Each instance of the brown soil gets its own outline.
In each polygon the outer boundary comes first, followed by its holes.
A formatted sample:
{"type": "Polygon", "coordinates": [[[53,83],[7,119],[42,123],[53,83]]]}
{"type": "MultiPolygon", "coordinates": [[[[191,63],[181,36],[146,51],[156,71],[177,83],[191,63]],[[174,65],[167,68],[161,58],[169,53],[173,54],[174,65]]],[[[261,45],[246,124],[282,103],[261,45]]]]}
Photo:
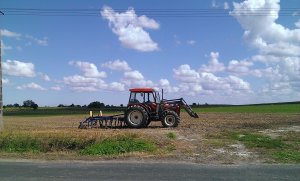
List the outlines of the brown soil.
{"type": "MultiPolygon", "coordinates": [[[[222,133],[229,131],[247,131],[265,133],[264,130],[276,130],[289,127],[300,126],[300,114],[277,114],[255,113],[199,113],[199,119],[190,118],[188,114],[182,112],[180,125],[176,128],[163,128],[160,122],[152,122],[148,128],[140,129],[78,129],[79,122],[85,118],[84,116],[61,116],[39,117],[4,117],[5,132],[21,134],[28,134],[37,136],[41,135],[56,136],[71,136],[84,138],[93,137],[100,139],[125,133],[135,134],[145,138],[152,138],[164,148],[163,150],[168,150],[165,145],[172,146],[171,150],[158,152],[154,155],[143,153],[133,153],[121,156],[113,157],[120,159],[156,159],[186,161],[190,161],[200,163],[223,163],[227,164],[246,163],[255,163],[264,162],[261,156],[256,153],[248,151],[241,143],[233,142],[230,140],[216,139],[216,136],[222,136],[222,133]],[[174,141],[166,136],[171,132],[175,133],[176,137],[174,141]]],[[[38,155],[24,155],[1,153],[0,157],[20,157],[59,159],[63,157],[66,159],[96,159],[94,158],[80,158],[75,154],[57,153],[38,155]]],[[[99,160],[104,158],[95,158],[99,160]]]]}

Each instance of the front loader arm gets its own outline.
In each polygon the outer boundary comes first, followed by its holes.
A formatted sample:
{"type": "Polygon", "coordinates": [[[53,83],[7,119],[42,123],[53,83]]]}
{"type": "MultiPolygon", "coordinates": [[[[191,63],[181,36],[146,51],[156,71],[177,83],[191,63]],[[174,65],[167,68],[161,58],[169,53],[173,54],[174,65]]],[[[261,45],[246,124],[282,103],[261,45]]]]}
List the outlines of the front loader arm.
{"type": "Polygon", "coordinates": [[[195,118],[199,118],[198,114],[193,111],[192,109],[186,102],[183,98],[179,98],[181,99],[164,100],[165,103],[174,104],[178,104],[182,106],[187,112],[190,116],[195,118]]]}

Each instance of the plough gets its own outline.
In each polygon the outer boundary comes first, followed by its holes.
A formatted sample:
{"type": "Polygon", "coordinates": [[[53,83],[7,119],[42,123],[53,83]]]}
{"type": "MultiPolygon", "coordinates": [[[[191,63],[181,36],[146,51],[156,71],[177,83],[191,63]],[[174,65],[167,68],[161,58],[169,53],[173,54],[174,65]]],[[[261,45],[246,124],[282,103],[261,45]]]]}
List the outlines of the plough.
{"type": "Polygon", "coordinates": [[[108,116],[102,116],[102,112],[100,110],[100,115],[94,117],[90,111],[90,117],[80,122],[78,128],[82,129],[89,128],[121,128],[125,127],[138,128],[144,128],[148,126],[152,121],[160,121],[164,127],[177,127],[180,122],[180,111],[183,107],[191,117],[198,118],[198,116],[185,101],[183,98],[169,100],[163,99],[163,89],[162,92],[162,99],[160,99],[159,92],[151,88],[135,88],[130,90],[130,95],[129,102],[127,108],[124,112],[124,114],[120,114],[108,116]]]}
{"type": "Polygon", "coordinates": [[[91,116],[84,120],[85,121],[80,122],[80,124],[78,128],[82,129],[93,128],[121,128],[126,127],[126,124],[124,120],[124,114],[116,114],[118,115],[105,116],[99,115],[101,116],[91,116]]]}

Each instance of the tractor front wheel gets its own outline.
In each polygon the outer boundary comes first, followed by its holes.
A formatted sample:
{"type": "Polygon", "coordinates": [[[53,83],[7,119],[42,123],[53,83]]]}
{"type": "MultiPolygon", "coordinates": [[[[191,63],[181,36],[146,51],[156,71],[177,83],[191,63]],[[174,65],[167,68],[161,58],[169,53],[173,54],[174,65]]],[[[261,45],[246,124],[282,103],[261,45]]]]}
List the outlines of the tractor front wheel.
{"type": "Polygon", "coordinates": [[[148,115],[147,113],[142,107],[138,106],[133,106],[135,107],[130,107],[126,112],[126,120],[125,118],[126,124],[130,127],[135,128],[139,128],[146,127],[146,126],[148,122],[148,115]]]}
{"type": "Polygon", "coordinates": [[[163,126],[166,127],[177,127],[180,121],[180,118],[176,112],[172,111],[165,111],[164,115],[163,116],[161,121],[163,126]]]}

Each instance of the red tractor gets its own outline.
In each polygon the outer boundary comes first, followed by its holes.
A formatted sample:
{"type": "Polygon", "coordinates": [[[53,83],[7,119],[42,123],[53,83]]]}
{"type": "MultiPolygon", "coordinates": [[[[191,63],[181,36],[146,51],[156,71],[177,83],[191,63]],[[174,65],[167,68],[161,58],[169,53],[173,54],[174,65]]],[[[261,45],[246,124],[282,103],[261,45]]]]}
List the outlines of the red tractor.
{"type": "Polygon", "coordinates": [[[116,127],[120,126],[125,125],[132,128],[144,128],[148,126],[151,121],[160,121],[164,127],[177,127],[180,122],[180,111],[183,107],[191,117],[198,118],[198,116],[185,101],[183,98],[169,100],[163,99],[163,90],[161,99],[159,92],[154,90],[153,88],[134,88],[130,90],[130,95],[128,104],[127,108],[123,114],[108,116],[93,116],[88,118],[84,121],[80,122],[79,128],[98,127],[116,127]]]}
{"type": "MultiPolygon", "coordinates": [[[[125,113],[125,121],[127,125],[134,128],[147,127],[151,121],[160,121],[164,127],[177,127],[180,122],[180,110],[181,106],[186,109],[189,114],[194,118],[198,118],[198,115],[194,112],[192,110],[186,103],[183,98],[170,100],[161,99],[159,92],[151,88],[134,88],[130,90],[130,96],[128,106],[127,104],[127,109],[125,113]]],[[[163,91],[162,94],[163,97],[163,91]]]]}

